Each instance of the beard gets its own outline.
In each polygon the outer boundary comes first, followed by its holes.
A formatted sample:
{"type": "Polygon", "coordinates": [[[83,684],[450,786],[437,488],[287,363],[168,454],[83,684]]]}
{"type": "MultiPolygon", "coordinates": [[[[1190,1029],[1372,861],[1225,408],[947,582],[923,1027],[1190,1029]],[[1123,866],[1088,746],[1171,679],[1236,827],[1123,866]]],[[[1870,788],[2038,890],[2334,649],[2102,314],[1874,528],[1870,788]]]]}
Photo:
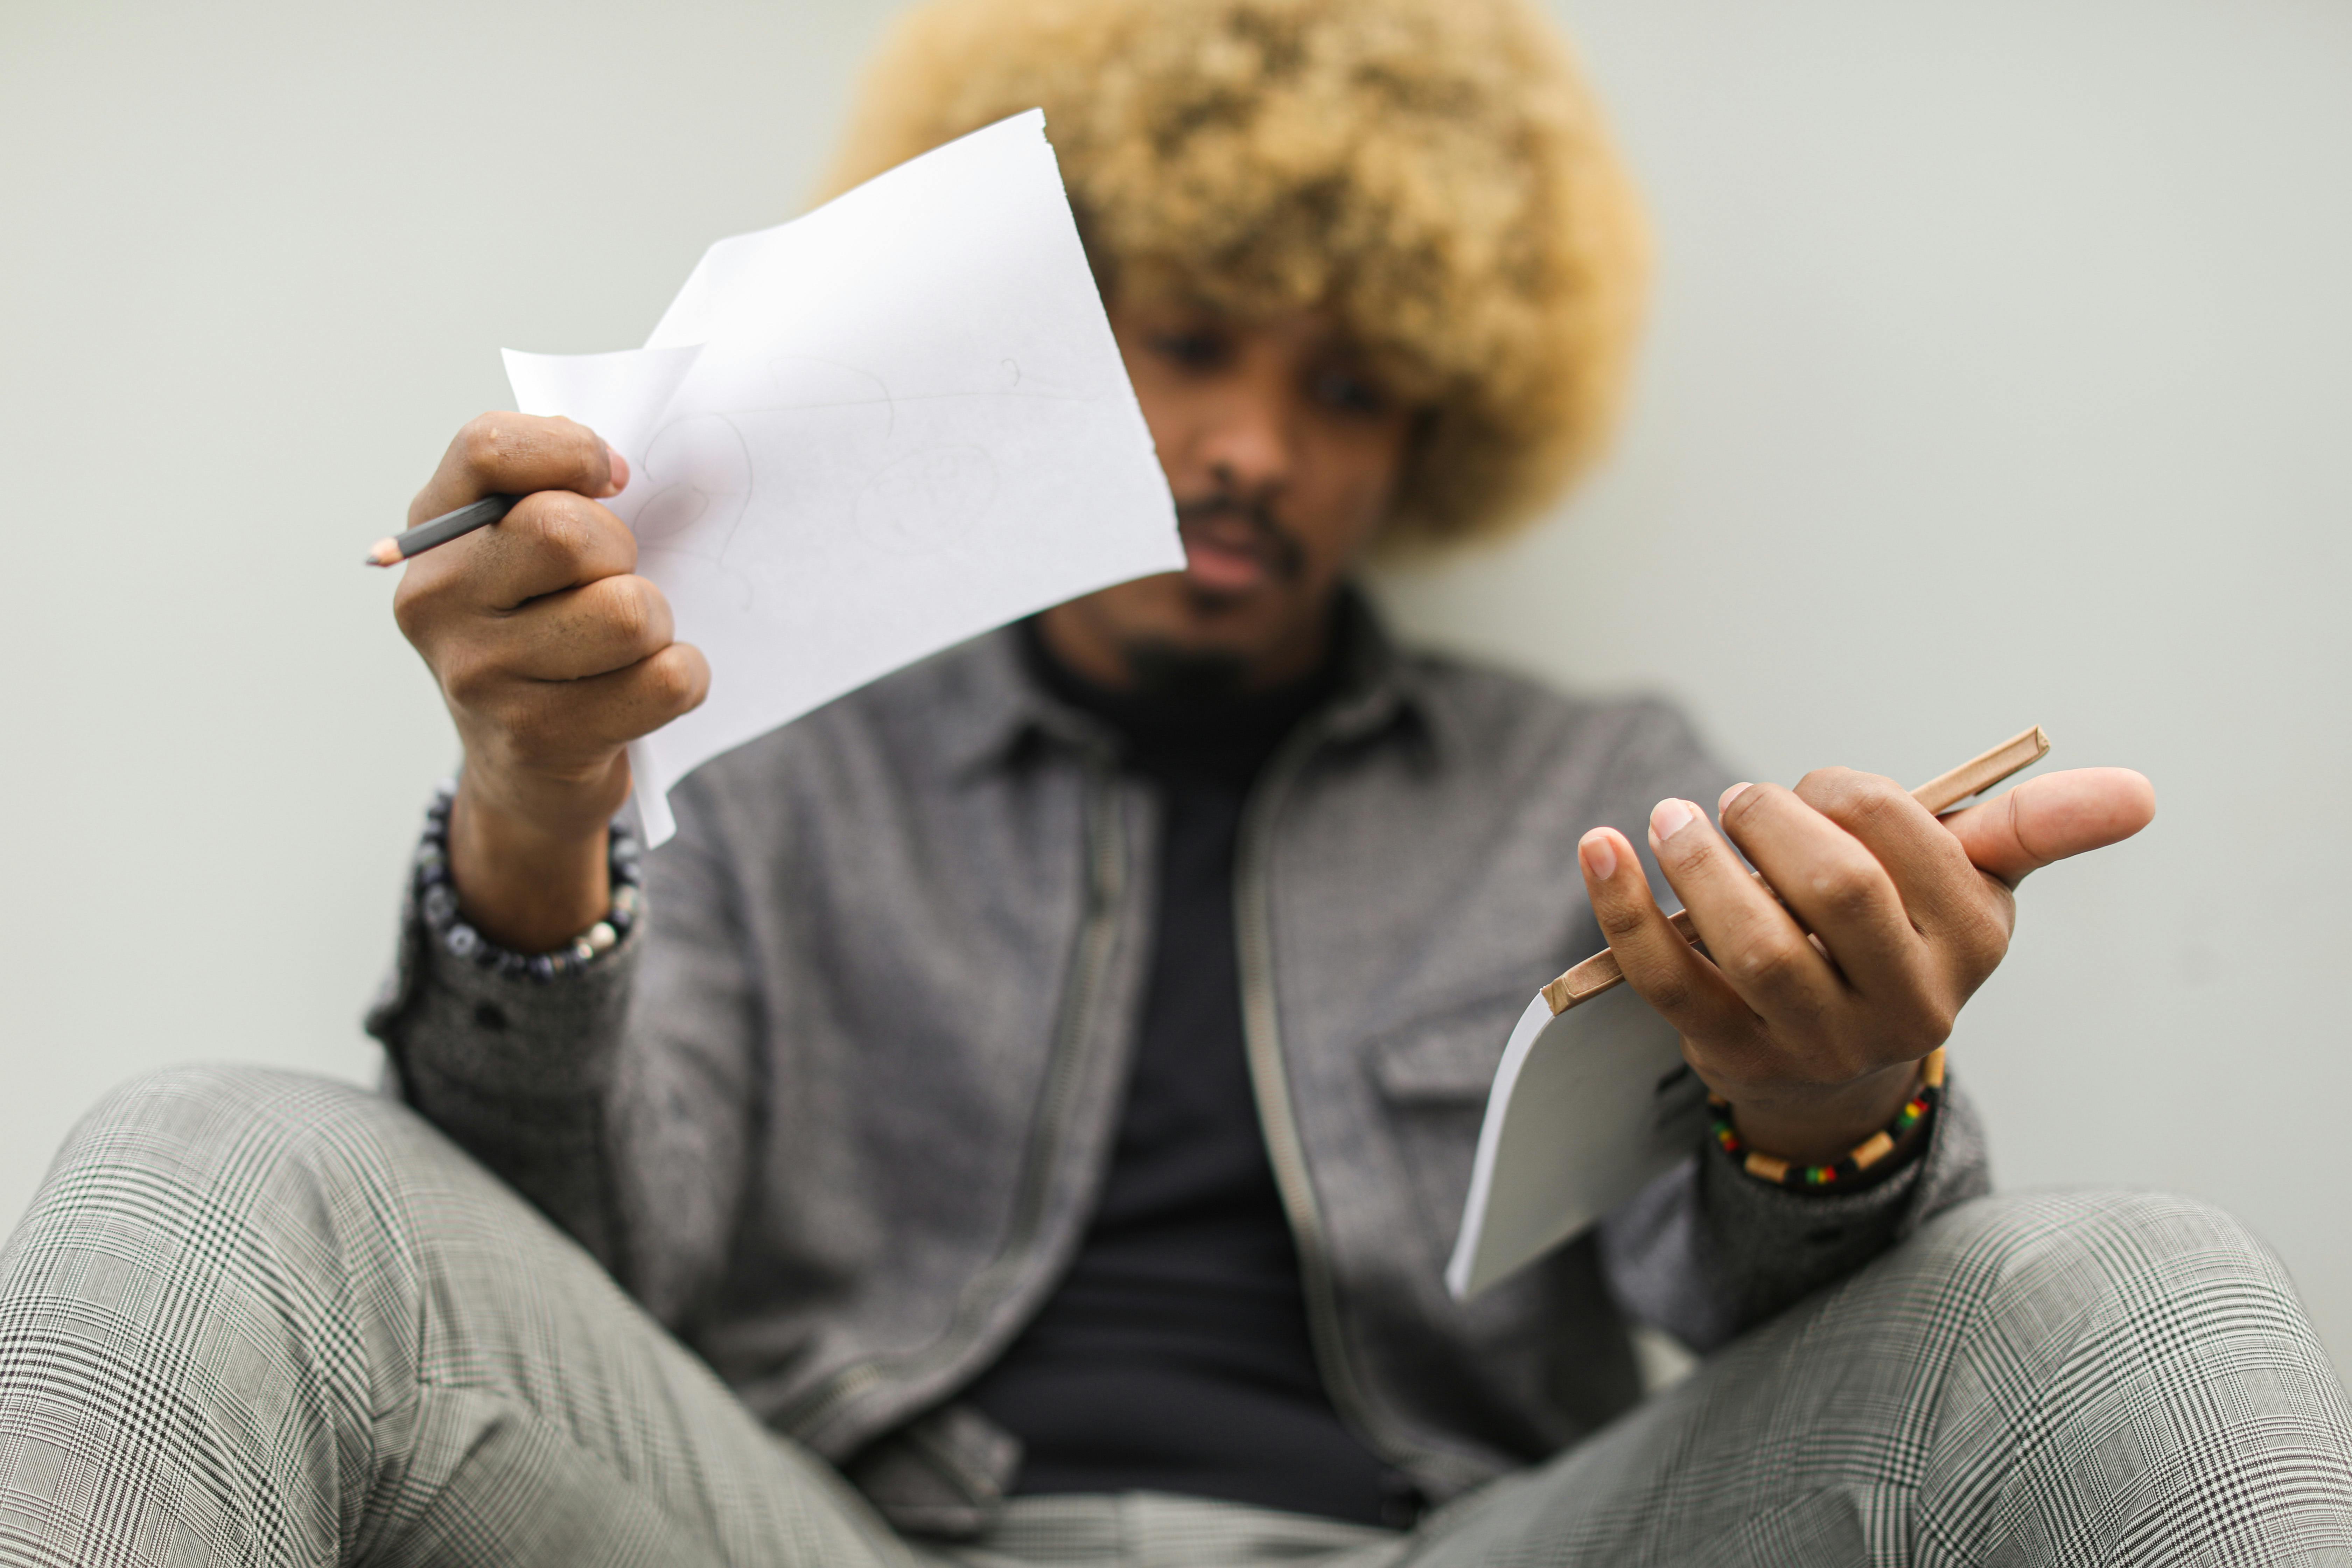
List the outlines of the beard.
{"type": "MultiPolygon", "coordinates": [[[[1122,653],[1138,692],[1186,704],[1217,702],[1246,691],[1251,661],[1244,653],[1191,645],[1142,634],[1128,643],[1122,653]]],[[[1307,552],[1297,537],[1277,520],[1267,500],[1221,490],[1181,503],[1176,509],[1180,535],[1217,523],[1238,522],[1246,528],[1250,549],[1264,563],[1270,585],[1285,586],[1297,583],[1306,574],[1307,552]]],[[[1182,589],[1198,617],[1211,622],[1245,604],[1249,595],[1202,587],[1187,582],[1182,589]]]]}
{"type": "Polygon", "coordinates": [[[1142,639],[1129,645],[1123,652],[1137,693],[1158,700],[1190,704],[1219,702],[1234,697],[1245,690],[1249,662],[1238,654],[1181,647],[1155,639],[1142,639]]]}

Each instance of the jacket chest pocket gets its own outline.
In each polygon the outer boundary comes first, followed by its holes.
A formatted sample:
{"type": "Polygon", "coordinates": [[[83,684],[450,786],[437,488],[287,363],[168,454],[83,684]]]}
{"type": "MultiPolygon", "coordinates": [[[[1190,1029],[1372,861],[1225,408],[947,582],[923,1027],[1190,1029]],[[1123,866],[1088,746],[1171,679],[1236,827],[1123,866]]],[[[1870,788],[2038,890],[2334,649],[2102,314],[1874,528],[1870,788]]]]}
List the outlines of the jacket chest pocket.
{"type": "Polygon", "coordinates": [[[1522,1001],[1458,1009],[1376,1040],[1367,1056],[1400,1159],[1405,1167],[1424,1224],[1441,1253],[1452,1248],[1468,1191],[1476,1142],[1491,1085],[1522,1001]]]}

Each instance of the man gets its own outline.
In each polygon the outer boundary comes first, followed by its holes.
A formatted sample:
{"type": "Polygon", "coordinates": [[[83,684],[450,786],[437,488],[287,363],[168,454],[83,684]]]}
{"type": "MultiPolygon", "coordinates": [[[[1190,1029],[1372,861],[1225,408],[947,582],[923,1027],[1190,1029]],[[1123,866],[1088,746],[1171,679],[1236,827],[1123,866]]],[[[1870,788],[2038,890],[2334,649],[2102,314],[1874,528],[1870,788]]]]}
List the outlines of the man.
{"type": "Polygon", "coordinates": [[[459,435],[411,521],[496,491],[528,494],[503,524],[409,565],[396,610],[446,695],[467,760],[420,852],[396,980],[372,1015],[406,1106],[261,1073],[181,1072],[133,1085],[79,1131],[0,1268],[0,1561],[593,1563],[2310,1561],[2352,1556],[2352,1423],[2277,1266],[2226,1218],[2188,1203],[2116,1195],[1992,1201],[1966,1100],[1914,1097],[1958,1008],[2000,958],[2024,874],[2137,831],[2153,809],[2144,780],[2112,769],[2049,776],[1940,825],[1888,781],[1832,769],[1789,788],[1732,781],[1660,707],[1580,701],[1390,646],[1347,576],[1373,545],[1458,537],[1524,516],[1596,450],[1618,396],[1640,263],[1633,216],[1591,107],[1543,26],[1507,0],[946,0],[909,17],[877,67],[842,181],[1043,100],[1130,373],[1181,510],[1187,570],[1106,590],[925,663],[708,765],[679,791],[680,837],[644,861],[606,826],[628,790],[624,744],[696,704],[710,680],[604,507],[630,476],[590,430],[491,414],[459,435]],[[1483,1089],[1518,1005],[1603,934],[1755,1150],[1839,1173],[1829,1194],[1771,1184],[1709,1148],[1588,1237],[1466,1307],[1440,1286],[1483,1089]],[[1716,1352],[1687,1384],[1636,1409],[1633,1318],[1716,1352]],[[1695,918],[1706,953],[1679,939],[1650,893],[1644,851],[1695,918]],[[1864,1172],[1839,1161],[1886,1128],[1896,1146],[1864,1172]]]}

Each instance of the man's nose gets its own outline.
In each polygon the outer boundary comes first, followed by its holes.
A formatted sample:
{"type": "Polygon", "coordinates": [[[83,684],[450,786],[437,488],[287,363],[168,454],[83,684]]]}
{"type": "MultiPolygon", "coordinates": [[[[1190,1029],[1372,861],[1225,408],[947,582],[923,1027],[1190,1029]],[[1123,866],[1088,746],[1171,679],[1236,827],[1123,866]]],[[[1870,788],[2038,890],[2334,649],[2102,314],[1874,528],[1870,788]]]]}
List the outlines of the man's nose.
{"type": "Polygon", "coordinates": [[[1217,417],[1205,431],[1199,457],[1223,487],[1240,494],[1255,496],[1276,494],[1288,485],[1296,467],[1297,431],[1294,399],[1287,387],[1265,384],[1256,377],[1244,377],[1223,402],[1217,417]]]}

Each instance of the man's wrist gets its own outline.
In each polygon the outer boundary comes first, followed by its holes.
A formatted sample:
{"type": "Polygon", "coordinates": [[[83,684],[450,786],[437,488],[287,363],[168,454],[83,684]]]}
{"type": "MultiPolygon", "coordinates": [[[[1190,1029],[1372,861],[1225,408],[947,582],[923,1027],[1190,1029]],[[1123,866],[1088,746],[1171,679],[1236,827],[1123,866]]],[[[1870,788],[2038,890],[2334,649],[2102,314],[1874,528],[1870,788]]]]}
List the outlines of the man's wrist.
{"type": "Polygon", "coordinates": [[[412,899],[428,948],[508,979],[525,978],[543,983],[601,966],[606,956],[620,946],[642,915],[640,847],[634,834],[618,821],[607,824],[604,879],[610,895],[602,914],[556,942],[520,951],[484,932],[460,905],[453,877],[449,847],[457,786],[451,783],[437,787],[414,860],[412,899]]]}
{"type": "Polygon", "coordinates": [[[1885,1128],[1901,1110],[1919,1084],[1919,1063],[1902,1063],[1823,1094],[1733,1099],[1730,1116],[1743,1144],[1791,1164],[1830,1164],[1885,1128]]]}
{"type": "Polygon", "coordinates": [[[450,812],[447,841],[451,883],[465,918],[493,943],[530,953],[554,949],[604,916],[611,906],[608,823],[600,816],[586,826],[553,826],[509,812],[489,794],[461,777],[450,812]]]}
{"type": "Polygon", "coordinates": [[[1939,1047],[1917,1064],[1917,1083],[1886,1123],[1834,1159],[1790,1161],[1750,1146],[1732,1121],[1732,1107],[1718,1095],[1709,1096],[1710,1139],[1743,1173],[1765,1184],[1811,1193],[1852,1190],[1909,1165],[1915,1153],[1924,1147],[1925,1131],[1945,1090],[1945,1051],[1939,1047]]]}

